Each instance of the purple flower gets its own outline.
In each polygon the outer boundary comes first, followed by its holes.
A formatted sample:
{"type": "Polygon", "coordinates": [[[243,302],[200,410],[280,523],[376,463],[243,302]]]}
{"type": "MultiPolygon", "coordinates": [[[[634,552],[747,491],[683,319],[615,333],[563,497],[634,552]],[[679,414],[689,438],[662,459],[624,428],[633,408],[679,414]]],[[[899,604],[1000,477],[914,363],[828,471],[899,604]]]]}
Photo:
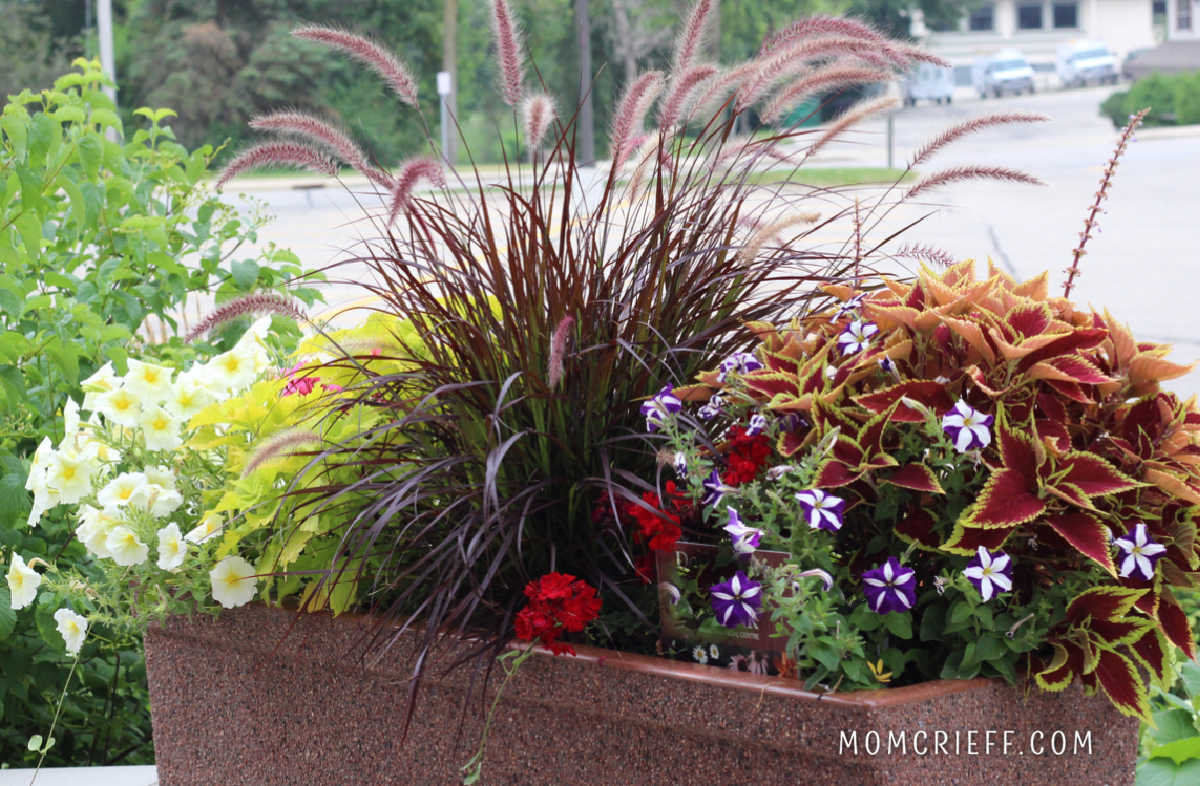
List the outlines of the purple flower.
{"type": "Polygon", "coordinates": [[[745,374],[762,368],[763,364],[751,353],[735,353],[721,362],[719,366],[718,382],[724,383],[730,373],[745,374]]]}
{"type": "Polygon", "coordinates": [[[859,310],[866,293],[860,293],[841,303],[836,310],[830,321],[835,322],[840,318],[854,314],[859,310]]]}
{"type": "Polygon", "coordinates": [[[719,415],[724,402],[723,398],[718,394],[714,394],[710,397],[709,401],[700,407],[697,412],[698,417],[702,420],[709,420],[719,415]]]}
{"type": "Polygon", "coordinates": [[[701,500],[701,506],[714,506],[718,504],[724,493],[731,489],[724,485],[716,468],[714,468],[710,476],[701,483],[705,492],[701,500]]]}
{"type": "Polygon", "coordinates": [[[805,520],[809,523],[810,528],[835,532],[840,529],[843,523],[844,507],[845,502],[842,498],[826,493],[818,488],[795,493],[795,498],[800,503],[805,520]]]}
{"type": "Polygon", "coordinates": [[[878,332],[878,327],[873,323],[854,319],[838,337],[837,342],[842,351],[843,356],[855,354],[866,348],[872,336],[878,332]]]}
{"type": "Polygon", "coordinates": [[[666,418],[679,412],[682,406],[681,401],[673,395],[672,387],[668,385],[663,387],[657,395],[642,404],[639,412],[646,417],[646,426],[648,431],[654,433],[662,424],[666,418]]]}
{"type": "Polygon", "coordinates": [[[915,571],[902,566],[897,558],[892,556],[881,566],[863,573],[864,591],[869,605],[876,613],[885,614],[894,611],[906,612],[912,608],[916,600],[916,583],[915,571]]]}
{"type": "Polygon", "coordinates": [[[686,475],[688,470],[687,458],[685,453],[681,451],[675,451],[673,458],[673,468],[677,476],[682,477],[686,475]]]}
{"type": "Polygon", "coordinates": [[[978,590],[983,600],[988,602],[994,595],[1012,590],[1012,565],[1010,557],[1002,551],[990,552],[983,546],[979,546],[976,556],[969,562],[964,574],[978,590]]]}
{"type": "Polygon", "coordinates": [[[750,417],[748,427],[745,434],[752,437],[761,434],[766,426],[766,418],[760,414],[756,414],[750,417]]]}
{"type": "Polygon", "coordinates": [[[723,529],[730,534],[734,552],[740,555],[752,554],[758,547],[764,534],[762,530],[748,527],[743,524],[737,511],[731,506],[727,508],[729,516],[729,522],[723,529]]]}
{"type": "Polygon", "coordinates": [[[725,582],[719,583],[710,587],[711,603],[718,620],[722,625],[732,628],[742,625],[747,626],[755,624],[761,603],[761,584],[751,580],[739,570],[732,578],[725,582]]]}
{"type": "Polygon", "coordinates": [[[1155,563],[1162,557],[1167,548],[1150,540],[1147,526],[1143,523],[1137,523],[1129,534],[1113,541],[1114,545],[1126,554],[1120,566],[1119,575],[1124,578],[1135,574],[1148,581],[1154,579],[1155,563]]]}
{"type": "Polygon", "coordinates": [[[955,449],[962,453],[974,448],[983,448],[991,443],[990,427],[995,419],[990,415],[985,415],[969,406],[965,401],[960,399],[950,411],[942,418],[942,428],[954,443],[955,449]]]}
{"type": "Polygon", "coordinates": [[[819,577],[822,581],[824,590],[827,592],[831,590],[834,584],[833,577],[827,572],[818,568],[814,568],[802,571],[796,574],[797,581],[793,583],[793,591],[799,592],[798,579],[809,577],[819,577]]]}
{"type": "Polygon", "coordinates": [[[886,356],[883,356],[878,359],[879,366],[884,373],[895,377],[899,377],[897,366],[894,360],[886,356]]]}

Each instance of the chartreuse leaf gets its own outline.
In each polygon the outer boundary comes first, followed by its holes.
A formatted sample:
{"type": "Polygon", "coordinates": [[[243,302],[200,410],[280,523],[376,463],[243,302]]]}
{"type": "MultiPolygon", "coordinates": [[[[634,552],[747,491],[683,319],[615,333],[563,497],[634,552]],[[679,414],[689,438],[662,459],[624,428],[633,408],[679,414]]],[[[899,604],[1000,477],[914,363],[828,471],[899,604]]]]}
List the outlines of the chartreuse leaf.
{"type": "Polygon", "coordinates": [[[1136,786],[1193,786],[1200,781],[1200,760],[1190,759],[1182,765],[1177,765],[1167,758],[1149,758],[1137,765],[1136,776],[1136,786]]]}
{"type": "Polygon", "coordinates": [[[1177,765],[1181,765],[1190,760],[1200,759],[1200,736],[1193,736],[1154,747],[1149,754],[1149,758],[1166,758],[1171,760],[1177,765]]]}

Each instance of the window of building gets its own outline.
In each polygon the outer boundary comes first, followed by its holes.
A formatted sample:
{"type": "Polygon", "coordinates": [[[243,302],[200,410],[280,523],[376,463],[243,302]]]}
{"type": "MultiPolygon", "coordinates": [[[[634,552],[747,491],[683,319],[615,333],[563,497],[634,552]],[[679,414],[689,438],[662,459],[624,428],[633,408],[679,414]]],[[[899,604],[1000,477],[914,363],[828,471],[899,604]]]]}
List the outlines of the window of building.
{"type": "Polygon", "coordinates": [[[1043,29],[1043,6],[1040,4],[1022,3],[1017,6],[1017,28],[1020,30],[1038,30],[1043,29]]]}
{"type": "Polygon", "coordinates": [[[1192,0],[1177,0],[1176,5],[1177,12],[1176,17],[1176,29],[1180,31],[1188,31],[1192,30],[1192,10],[1191,8],[1192,0]]]}
{"type": "Polygon", "coordinates": [[[1073,29],[1078,27],[1078,4],[1075,2],[1057,2],[1052,5],[1053,25],[1054,29],[1073,29]]]}
{"type": "Polygon", "coordinates": [[[987,4],[971,12],[968,17],[968,30],[974,31],[991,32],[994,28],[994,4],[987,4]]]}

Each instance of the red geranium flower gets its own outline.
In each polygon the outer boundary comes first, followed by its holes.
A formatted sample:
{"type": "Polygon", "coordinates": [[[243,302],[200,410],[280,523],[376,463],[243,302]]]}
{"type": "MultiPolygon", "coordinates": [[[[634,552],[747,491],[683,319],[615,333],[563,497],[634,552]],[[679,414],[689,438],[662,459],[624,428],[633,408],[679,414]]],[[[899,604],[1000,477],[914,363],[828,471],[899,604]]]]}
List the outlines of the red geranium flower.
{"type": "Polygon", "coordinates": [[[514,622],[514,628],[518,639],[525,641],[539,640],[556,655],[565,653],[576,654],[569,644],[558,640],[562,632],[581,632],[599,613],[602,601],[597,597],[595,588],[569,574],[549,573],[527,584],[523,592],[529,599],[527,606],[518,613],[514,622]]]}

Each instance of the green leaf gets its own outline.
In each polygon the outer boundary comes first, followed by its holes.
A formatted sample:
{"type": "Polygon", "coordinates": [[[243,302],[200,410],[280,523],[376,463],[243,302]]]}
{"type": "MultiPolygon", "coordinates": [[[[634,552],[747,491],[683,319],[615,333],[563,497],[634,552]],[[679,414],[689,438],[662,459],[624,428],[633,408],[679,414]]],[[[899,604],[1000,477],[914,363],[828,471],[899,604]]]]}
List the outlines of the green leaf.
{"type": "Polygon", "coordinates": [[[27,210],[19,216],[14,223],[19,234],[27,254],[32,259],[37,259],[40,254],[42,238],[42,225],[36,213],[27,210]]]}
{"type": "Polygon", "coordinates": [[[922,641],[941,641],[945,626],[945,619],[946,607],[939,603],[925,608],[922,615],[919,631],[919,636],[922,641]]]}
{"type": "Polygon", "coordinates": [[[112,110],[105,108],[93,108],[91,115],[91,121],[100,124],[101,128],[108,127],[112,127],[120,131],[122,130],[122,124],[118,115],[112,110]]]}
{"type": "Polygon", "coordinates": [[[994,635],[985,635],[976,640],[976,652],[977,658],[981,661],[990,661],[1005,656],[1007,649],[1002,642],[1000,638],[994,635]]]}
{"type": "Polygon", "coordinates": [[[902,613],[894,612],[882,616],[884,617],[884,625],[889,632],[895,636],[902,639],[908,639],[912,638],[912,623],[910,613],[902,613]]]}
{"type": "Polygon", "coordinates": [[[89,179],[93,181],[97,179],[102,157],[102,145],[100,139],[92,134],[81,138],[78,143],[80,160],[89,179]]]}
{"type": "Polygon", "coordinates": [[[1181,766],[1176,765],[1168,759],[1162,758],[1150,758],[1139,764],[1136,770],[1136,786],[1192,786],[1200,781],[1200,760],[1192,759],[1181,766]]]}
{"type": "Polygon", "coordinates": [[[251,290],[257,281],[259,269],[257,263],[253,260],[248,259],[240,262],[236,261],[231,263],[230,268],[234,281],[240,290],[247,291],[251,290]]]}
{"type": "Polygon", "coordinates": [[[9,588],[6,581],[4,584],[0,584],[0,641],[2,641],[10,636],[14,630],[16,625],[16,611],[11,608],[11,597],[9,588]]]}
{"type": "Polygon", "coordinates": [[[1191,738],[1200,732],[1195,726],[1191,711],[1187,708],[1170,708],[1155,711],[1152,716],[1156,728],[1147,728],[1146,733],[1160,746],[1183,739],[1191,738]]]}
{"type": "Polygon", "coordinates": [[[1179,740],[1152,748],[1149,754],[1149,758],[1169,758],[1177,765],[1181,765],[1190,760],[1200,759],[1200,736],[1195,736],[1179,740]]]}

